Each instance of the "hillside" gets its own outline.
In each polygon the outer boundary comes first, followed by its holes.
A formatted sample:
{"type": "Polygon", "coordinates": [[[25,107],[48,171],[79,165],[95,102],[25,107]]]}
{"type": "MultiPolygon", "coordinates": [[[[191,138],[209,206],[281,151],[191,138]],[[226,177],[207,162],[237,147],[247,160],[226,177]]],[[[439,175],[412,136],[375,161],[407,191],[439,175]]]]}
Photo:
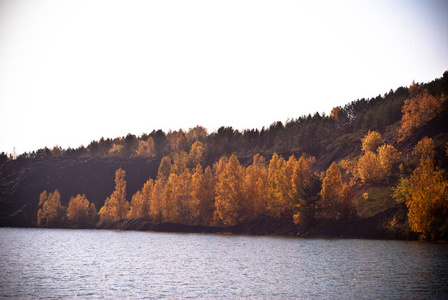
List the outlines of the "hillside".
{"type": "MultiPolygon", "coordinates": [[[[405,173],[396,166],[392,174],[383,180],[367,183],[342,168],[342,179],[349,188],[356,212],[351,221],[337,222],[322,222],[312,228],[298,226],[298,233],[312,235],[323,235],[342,224],[336,235],[363,236],[360,232],[349,234],[348,226],[356,227],[366,223],[371,228],[387,226],[393,219],[402,236],[409,234],[406,216],[406,206],[397,203],[391,196],[401,177],[410,175],[419,162],[412,149],[425,137],[431,138],[435,147],[435,162],[439,169],[448,169],[446,150],[448,143],[448,105],[446,99],[438,114],[403,138],[398,134],[402,121],[402,108],[407,98],[412,97],[412,91],[402,87],[376,98],[356,100],[343,107],[334,108],[330,116],[317,114],[300,117],[283,123],[275,122],[268,128],[260,130],[247,130],[240,132],[229,127],[223,127],[209,135],[204,128],[198,126],[185,133],[181,130],[165,133],[160,130],[138,137],[131,134],[120,138],[94,141],[86,147],[76,149],[46,148],[30,153],[25,153],[13,160],[4,154],[0,155],[0,226],[18,226],[31,227],[36,226],[39,196],[44,190],[51,192],[58,189],[62,206],[68,207],[70,198],[82,193],[99,210],[114,190],[114,172],[121,168],[126,172],[126,198],[129,202],[150,178],[156,180],[162,159],[167,157],[171,163],[171,172],[180,177],[185,168],[192,175],[197,164],[212,167],[214,176],[223,156],[236,155],[244,170],[254,164],[253,156],[260,153],[266,160],[266,167],[276,152],[285,162],[290,156],[305,157],[312,173],[318,174],[321,189],[323,176],[333,162],[350,161],[356,162],[363,154],[361,141],[369,131],[378,131],[382,137],[382,143],[392,145],[400,152],[401,162],[410,169],[405,173]]],[[[441,78],[418,86],[437,98],[442,99],[448,92],[448,71],[441,78]]],[[[292,223],[292,212],[284,211],[278,220],[292,223]]],[[[387,237],[382,227],[380,233],[367,229],[369,236],[387,237]]],[[[236,222],[244,225],[248,221],[247,217],[236,222]]]]}
{"type": "Polygon", "coordinates": [[[0,165],[0,200],[0,209],[1,213],[0,222],[1,226],[9,226],[32,227],[36,225],[37,201],[40,193],[44,190],[52,191],[58,189],[61,194],[62,204],[67,206],[69,199],[77,194],[86,194],[89,200],[99,207],[103,205],[105,200],[110,194],[114,187],[114,174],[116,169],[122,168],[128,171],[128,193],[131,195],[137,191],[149,177],[156,177],[160,159],[148,159],[130,158],[126,159],[102,158],[59,157],[57,158],[44,158],[25,160],[16,160],[5,162],[0,165]]]}

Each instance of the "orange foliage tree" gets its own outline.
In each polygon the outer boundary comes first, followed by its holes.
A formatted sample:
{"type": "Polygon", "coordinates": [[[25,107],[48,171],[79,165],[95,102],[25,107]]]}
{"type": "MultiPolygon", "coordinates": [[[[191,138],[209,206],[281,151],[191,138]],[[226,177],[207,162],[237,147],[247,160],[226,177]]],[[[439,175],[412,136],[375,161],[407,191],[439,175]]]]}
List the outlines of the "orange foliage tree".
{"type": "Polygon", "coordinates": [[[268,180],[269,184],[268,193],[268,200],[267,207],[269,214],[275,217],[280,217],[286,207],[286,203],[288,195],[286,174],[284,172],[284,166],[285,162],[283,158],[274,153],[270,161],[268,171],[268,180]]]}
{"type": "Polygon", "coordinates": [[[381,134],[375,131],[371,131],[369,130],[365,137],[361,139],[362,145],[362,150],[365,152],[369,151],[373,152],[377,150],[377,149],[383,142],[383,140],[381,134]]]}
{"type": "Polygon", "coordinates": [[[64,212],[64,208],[61,204],[59,191],[56,189],[54,192],[49,194],[45,191],[40,194],[38,207],[42,207],[38,210],[37,219],[37,225],[40,227],[52,227],[60,225],[64,212]]]}
{"type": "Polygon", "coordinates": [[[156,222],[162,222],[163,220],[164,200],[165,186],[168,179],[161,174],[155,182],[151,195],[150,199],[149,208],[150,206],[149,213],[149,217],[151,221],[156,222]]]}
{"type": "Polygon", "coordinates": [[[245,174],[243,187],[244,191],[244,196],[246,204],[250,209],[250,216],[253,217],[266,213],[267,202],[268,184],[268,177],[265,158],[258,154],[253,157],[253,163],[246,170],[245,174]]]}
{"type": "Polygon", "coordinates": [[[381,166],[382,176],[380,177],[385,178],[386,178],[390,176],[391,175],[394,168],[398,163],[399,161],[399,153],[396,149],[396,148],[389,144],[385,144],[381,146],[377,149],[379,162],[381,166]]]}
{"type": "Polygon", "coordinates": [[[380,179],[382,175],[381,165],[377,155],[371,151],[367,151],[365,154],[360,157],[358,161],[357,168],[358,174],[363,183],[372,183],[380,179]]]}
{"type": "Polygon", "coordinates": [[[79,194],[75,197],[71,197],[68,205],[67,212],[67,219],[76,227],[84,227],[93,225],[95,223],[97,216],[97,210],[94,203],[90,203],[84,194],[82,196],[79,194]]]}
{"type": "Polygon", "coordinates": [[[213,175],[210,167],[207,167],[203,172],[202,167],[199,163],[196,167],[192,176],[191,190],[191,194],[194,203],[197,203],[198,209],[198,214],[196,222],[202,225],[207,225],[211,224],[215,207],[214,206],[214,194],[215,184],[213,175]]]}
{"type": "Polygon", "coordinates": [[[142,140],[139,141],[138,148],[136,151],[136,156],[141,157],[152,157],[156,156],[156,152],[155,147],[154,140],[152,137],[148,137],[148,138],[146,141],[142,140]]]}
{"type": "Polygon", "coordinates": [[[233,225],[245,218],[245,210],[242,181],[243,182],[244,171],[243,168],[235,155],[232,155],[228,161],[228,163],[224,165],[226,159],[222,158],[219,164],[224,169],[220,170],[215,188],[215,205],[216,209],[215,214],[215,219],[219,222],[221,222],[226,225],[233,225]]]}
{"type": "Polygon", "coordinates": [[[413,82],[409,88],[410,99],[406,99],[402,108],[402,117],[401,124],[398,130],[400,138],[399,141],[401,141],[412,134],[415,130],[424,125],[433,118],[441,111],[443,99],[441,96],[439,99],[429,94],[428,90],[423,90],[419,85],[413,82]]]}
{"type": "Polygon", "coordinates": [[[445,172],[434,165],[434,159],[433,155],[434,151],[431,147],[433,144],[431,139],[424,139],[415,147],[416,151],[423,150],[420,154],[420,161],[419,165],[412,174],[406,187],[407,191],[403,194],[407,197],[406,202],[408,209],[408,216],[409,222],[413,231],[422,233],[423,238],[428,238],[437,239],[444,235],[448,234],[448,183],[445,172]]]}
{"type": "Polygon", "coordinates": [[[336,162],[333,162],[327,171],[322,183],[321,198],[321,203],[322,213],[324,217],[329,218],[337,218],[340,213],[341,208],[344,198],[344,191],[345,187],[342,181],[341,174],[336,162]]]}
{"type": "MultiPolygon", "coordinates": [[[[382,138],[380,134],[374,131],[369,131],[367,135],[362,140],[362,148],[365,153],[359,158],[356,167],[356,173],[352,172],[354,177],[359,177],[363,183],[372,183],[381,180],[387,179],[391,174],[393,169],[399,161],[399,153],[392,145],[388,144],[381,145],[382,141],[382,138]]],[[[351,167],[345,162],[342,164],[348,169],[351,167]]]]}
{"type": "Polygon", "coordinates": [[[111,195],[111,196],[107,198],[102,208],[100,209],[99,214],[101,218],[116,220],[122,219],[127,217],[129,207],[129,203],[126,199],[126,182],[125,178],[126,174],[124,170],[120,168],[115,173],[115,189],[111,195]]]}

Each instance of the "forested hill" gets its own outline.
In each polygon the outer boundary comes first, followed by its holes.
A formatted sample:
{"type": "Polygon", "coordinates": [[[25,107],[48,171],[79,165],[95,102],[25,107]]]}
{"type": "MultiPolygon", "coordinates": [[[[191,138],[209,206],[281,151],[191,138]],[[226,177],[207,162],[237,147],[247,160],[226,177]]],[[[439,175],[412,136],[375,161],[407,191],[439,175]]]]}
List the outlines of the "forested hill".
{"type": "MultiPolygon", "coordinates": [[[[446,170],[448,166],[446,155],[448,139],[448,70],[442,77],[428,83],[420,84],[413,83],[410,87],[400,87],[373,98],[355,100],[342,107],[334,107],[329,116],[316,113],[281,122],[275,122],[263,129],[235,130],[231,127],[221,127],[216,132],[208,133],[201,125],[186,131],[181,130],[166,132],[156,130],[138,137],[132,134],[114,139],[101,139],[75,149],[63,149],[57,146],[41,149],[15,157],[0,153],[0,225],[5,226],[36,226],[39,198],[43,191],[59,191],[61,204],[67,209],[71,197],[82,194],[100,210],[117,187],[116,169],[122,169],[126,172],[125,198],[132,208],[132,199],[150,177],[156,182],[162,171],[161,161],[169,161],[170,166],[165,179],[174,174],[180,178],[183,173],[193,176],[199,164],[204,172],[209,165],[215,185],[219,180],[219,165],[231,164],[221,158],[235,155],[246,177],[250,166],[260,163],[263,172],[270,176],[272,160],[277,156],[284,160],[285,169],[289,157],[304,158],[312,179],[305,179],[302,187],[297,187],[288,209],[282,207],[281,212],[272,213],[270,203],[273,194],[271,177],[266,177],[267,186],[265,192],[268,197],[258,213],[240,211],[238,217],[229,221],[222,212],[216,211],[207,219],[214,224],[238,223],[263,213],[277,218],[293,220],[293,215],[300,216],[300,206],[311,205],[304,195],[314,181],[319,191],[308,198],[313,198],[313,225],[324,219],[341,219],[341,212],[325,213],[322,191],[327,169],[336,161],[346,191],[350,190],[350,204],[356,212],[346,215],[342,218],[366,218],[398,206],[400,196],[392,197],[393,192],[401,188],[405,179],[412,179],[413,171],[419,167],[419,150],[414,148],[426,137],[430,138],[434,163],[437,170],[446,170]],[[376,159],[380,162],[379,145],[390,145],[397,153],[389,167],[371,178],[367,176],[364,161],[376,159]],[[365,144],[369,138],[378,140],[376,147],[366,152],[365,144]],[[254,163],[256,153],[263,159],[254,163]]],[[[394,219],[399,230],[411,230],[402,215],[394,219]]],[[[244,186],[239,196],[245,204],[248,200],[248,188],[244,186]]],[[[214,185],[210,197],[219,197],[218,187],[214,185]]],[[[169,219],[151,219],[150,214],[142,216],[151,221],[173,221],[169,219]]],[[[295,217],[296,224],[300,226],[299,217],[295,217]]],[[[214,208],[220,205],[215,202],[214,208]]]]}

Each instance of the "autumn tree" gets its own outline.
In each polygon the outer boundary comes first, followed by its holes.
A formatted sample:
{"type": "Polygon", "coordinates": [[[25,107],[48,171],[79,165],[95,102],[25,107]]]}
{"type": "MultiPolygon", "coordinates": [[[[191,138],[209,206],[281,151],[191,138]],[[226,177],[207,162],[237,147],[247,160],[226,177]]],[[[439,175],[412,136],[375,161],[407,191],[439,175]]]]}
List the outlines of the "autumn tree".
{"type": "Polygon", "coordinates": [[[126,199],[126,182],[125,178],[126,174],[124,170],[120,168],[115,173],[115,189],[111,195],[111,196],[107,198],[103,206],[99,212],[100,217],[106,219],[119,220],[127,217],[129,207],[129,203],[126,199]]]}
{"type": "Polygon", "coordinates": [[[152,137],[148,137],[147,140],[140,140],[138,144],[138,148],[136,152],[136,156],[141,157],[154,157],[156,156],[156,152],[155,147],[154,140],[152,137]]]}
{"type": "Polygon", "coordinates": [[[399,153],[396,149],[396,148],[389,144],[385,144],[381,146],[380,146],[377,151],[378,153],[378,157],[381,168],[382,178],[386,178],[390,176],[391,175],[393,170],[398,163],[399,161],[399,153]]]}
{"type": "Polygon", "coordinates": [[[163,178],[168,179],[168,178],[171,173],[171,160],[169,156],[166,156],[162,158],[162,159],[159,166],[158,171],[157,179],[159,179],[163,178]]]}
{"type": "Polygon", "coordinates": [[[309,164],[308,163],[306,159],[302,156],[295,164],[294,166],[292,179],[292,197],[294,200],[294,204],[297,204],[298,200],[302,197],[303,193],[303,189],[308,183],[310,176],[309,164]]]}
{"type": "Polygon", "coordinates": [[[207,136],[208,135],[207,130],[206,128],[198,125],[199,126],[193,127],[195,128],[190,128],[186,135],[187,141],[191,144],[199,140],[204,140],[207,136]]]}
{"type": "Polygon", "coordinates": [[[198,210],[197,223],[203,225],[208,225],[212,222],[213,218],[214,208],[214,192],[215,184],[213,175],[210,167],[208,167],[203,171],[202,167],[199,163],[195,169],[192,175],[191,190],[191,195],[194,203],[197,203],[198,210]]]}
{"type": "Polygon", "coordinates": [[[128,214],[128,218],[149,218],[150,214],[150,203],[154,186],[154,182],[151,178],[146,181],[141,190],[136,192],[132,197],[130,204],[130,208],[128,214]]]}
{"type": "Polygon", "coordinates": [[[185,133],[181,128],[179,131],[171,131],[167,134],[167,138],[169,142],[171,149],[171,153],[176,153],[181,151],[185,151],[187,147],[187,139],[185,133]]]}
{"type": "Polygon", "coordinates": [[[203,143],[199,141],[195,141],[192,145],[188,156],[188,165],[194,167],[201,163],[203,158],[204,150],[205,152],[205,147],[203,143]]]}
{"type": "Polygon", "coordinates": [[[368,151],[360,157],[358,161],[357,168],[358,174],[363,183],[372,183],[378,180],[382,177],[382,171],[380,162],[377,155],[373,151],[368,151]]]}
{"type": "Polygon", "coordinates": [[[45,191],[40,194],[39,201],[39,205],[40,209],[38,210],[37,219],[37,225],[40,227],[51,227],[60,226],[64,213],[65,208],[61,204],[59,191],[56,189],[54,192],[49,194],[45,191]]]}
{"type": "Polygon", "coordinates": [[[406,196],[406,204],[408,208],[408,216],[409,222],[413,231],[421,233],[424,238],[438,239],[443,235],[448,234],[448,183],[445,172],[434,165],[433,149],[431,149],[431,139],[423,139],[415,148],[416,152],[422,149],[426,150],[421,153],[419,166],[415,169],[411,176],[407,185],[407,191],[400,193],[406,196]]]}
{"type": "MultiPolygon", "coordinates": [[[[233,225],[245,218],[243,190],[242,182],[243,182],[244,171],[236,156],[232,155],[223,169],[218,175],[215,190],[216,195],[215,202],[216,209],[215,214],[216,219],[226,225],[233,225]]],[[[223,162],[227,159],[222,158],[223,162]]]]}
{"type": "Polygon", "coordinates": [[[162,204],[162,220],[166,222],[176,222],[180,223],[181,217],[180,212],[177,207],[177,204],[176,187],[178,180],[178,175],[175,173],[171,173],[166,182],[163,193],[162,204]]]}
{"type": "Polygon", "coordinates": [[[173,163],[171,167],[171,173],[174,173],[178,175],[182,174],[184,171],[188,166],[189,161],[189,157],[188,153],[184,151],[179,151],[181,152],[175,152],[173,155],[173,163]]]}
{"type": "Polygon", "coordinates": [[[377,149],[383,142],[382,136],[378,132],[369,130],[365,137],[361,139],[362,145],[362,150],[365,152],[370,151],[374,153],[377,149]]]}
{"type": "Polygon", "coordinates": [[[324,217],[329,218],[337,218],[340,213],[340,208],[343,200],[344,194],[344,185],[341,178],[341,174],[336,162],[333,162],[327,171],[322,183],[321,198],[321,203],[322,213],[324,217]]]}
{"type": "MultiPolygon", "coordinates": [[[[150,198],[149,209],[149,217],[151,221],[156,222],[160,222],[164,221],[163,211],[164,209],[164,199],[165,187],[168,177],[165,178],[159,171],[159,177],[154,183],[150,198]]],[[[160,167],[159,170],[160,172],[160,167]]]]}
{"type": "Polygon", "coordinates": [[[122,144],[118,141],[116,141],[108,152],[109,156],[114,157],[119,157],[123,155],[123,152],[124,148],[122,144]]]}
{"type": "Polygon", "coordinates": [[[192,175],[188,169],[185,169],[183,173],[179,175],[173,173],[171,174],[165,187],[164,202],[164,213],[163,213],[165,220],[178,223],[190,225],[196,221],[198,216],[198,204],[195,198],[192,197],[191,192],[192,175]]]}
{"type": "Polygon", "coordinates": [[[274,153],[269,163],[268,172],[268,180],[269,184],[268,193],[268,205],[267,209],[270,214],[275,217],[280,217],[284,210],[286,206],[287,196],[288,191],[287,186],[287,181],[284,170],[284,166],[285,162],[283,158],[274,153]]]}
{"type": "MultiPolygon", "coordinates": [[[[363,183],[372,183],[381,180],[387,179],[391,174],[399,159],[399,153],[392,145],[388,144],[381,145],[383,141],[381,135],[374,131],[369,131],[367,135],[361,140],[364,153],[358,160],[356,170],[354,177],[359,177],[363,183]]],[[[349,167],[346,163],[345,166],[349,167]]]]}
{"type": "Polygon", "coordinates": [[[339,118],[340,113],[341,115],[341,109],[342,111],[341,107],[337,106],[338,107],[333,107],[330,113],[330,118],[335,119],[333,120],[338,120],[339,118]]]}
{"type": "Polygon", "coordinates": [[[253,162],[246,170],[243,184],[244,196],[246,204],[250,209],[252,217],[266,213],[267,202],[268,186],[268,177],[265,158],[258,154],[253,157],[253,162]]]}
{"type": "Polygon", "coordinates": [[[68,205],[67,212],[67,219],[71,222],[73,226],[82,228],[91,226],[95,223],[97,216],[97,210],[94,203],[90,203],[84,194],[82,196],[79,194],[75,197],[71,197],[68,205]]]}
{"type": "Polygon", "coordinates": [[[141,191],[137,191],[132,197],[131,199],[130,206],[127,216],[127,218],[143,218],[148,217],[148,213],[145,208],[144,199],[142,194],[141,191]]]}
{"type": "Polygon", "coordinates": [[[412,134],[417,129],[424,125],[440,113],[444,99],[443,97],[437,98],[431,95],[428,91],[423,89],[417,84],[414,81],[409,88],[410,99],[406,99],[402,108],[402,115],[401,124],[398,130],[400,138],[399,141],[401,141],[412,134]]]}

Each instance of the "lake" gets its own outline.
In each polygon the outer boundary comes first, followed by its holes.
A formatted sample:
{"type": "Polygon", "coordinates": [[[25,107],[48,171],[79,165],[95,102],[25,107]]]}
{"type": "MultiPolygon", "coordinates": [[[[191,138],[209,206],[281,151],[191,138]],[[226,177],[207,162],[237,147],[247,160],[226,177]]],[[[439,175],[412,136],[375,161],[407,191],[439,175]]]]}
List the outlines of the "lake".
{"type": "Polygon", "coordinates": [[[315,239],[222,235],[159,233],[124,231],[0,228],[0,298],[7,298],[170,298],[205,298],[209,299],[250,298],[269,299],[273,298],[366,299],[417,299],[426,298],[443,299],[448,297],[448,245],[419,242],[343,239],[315,239]]]}

